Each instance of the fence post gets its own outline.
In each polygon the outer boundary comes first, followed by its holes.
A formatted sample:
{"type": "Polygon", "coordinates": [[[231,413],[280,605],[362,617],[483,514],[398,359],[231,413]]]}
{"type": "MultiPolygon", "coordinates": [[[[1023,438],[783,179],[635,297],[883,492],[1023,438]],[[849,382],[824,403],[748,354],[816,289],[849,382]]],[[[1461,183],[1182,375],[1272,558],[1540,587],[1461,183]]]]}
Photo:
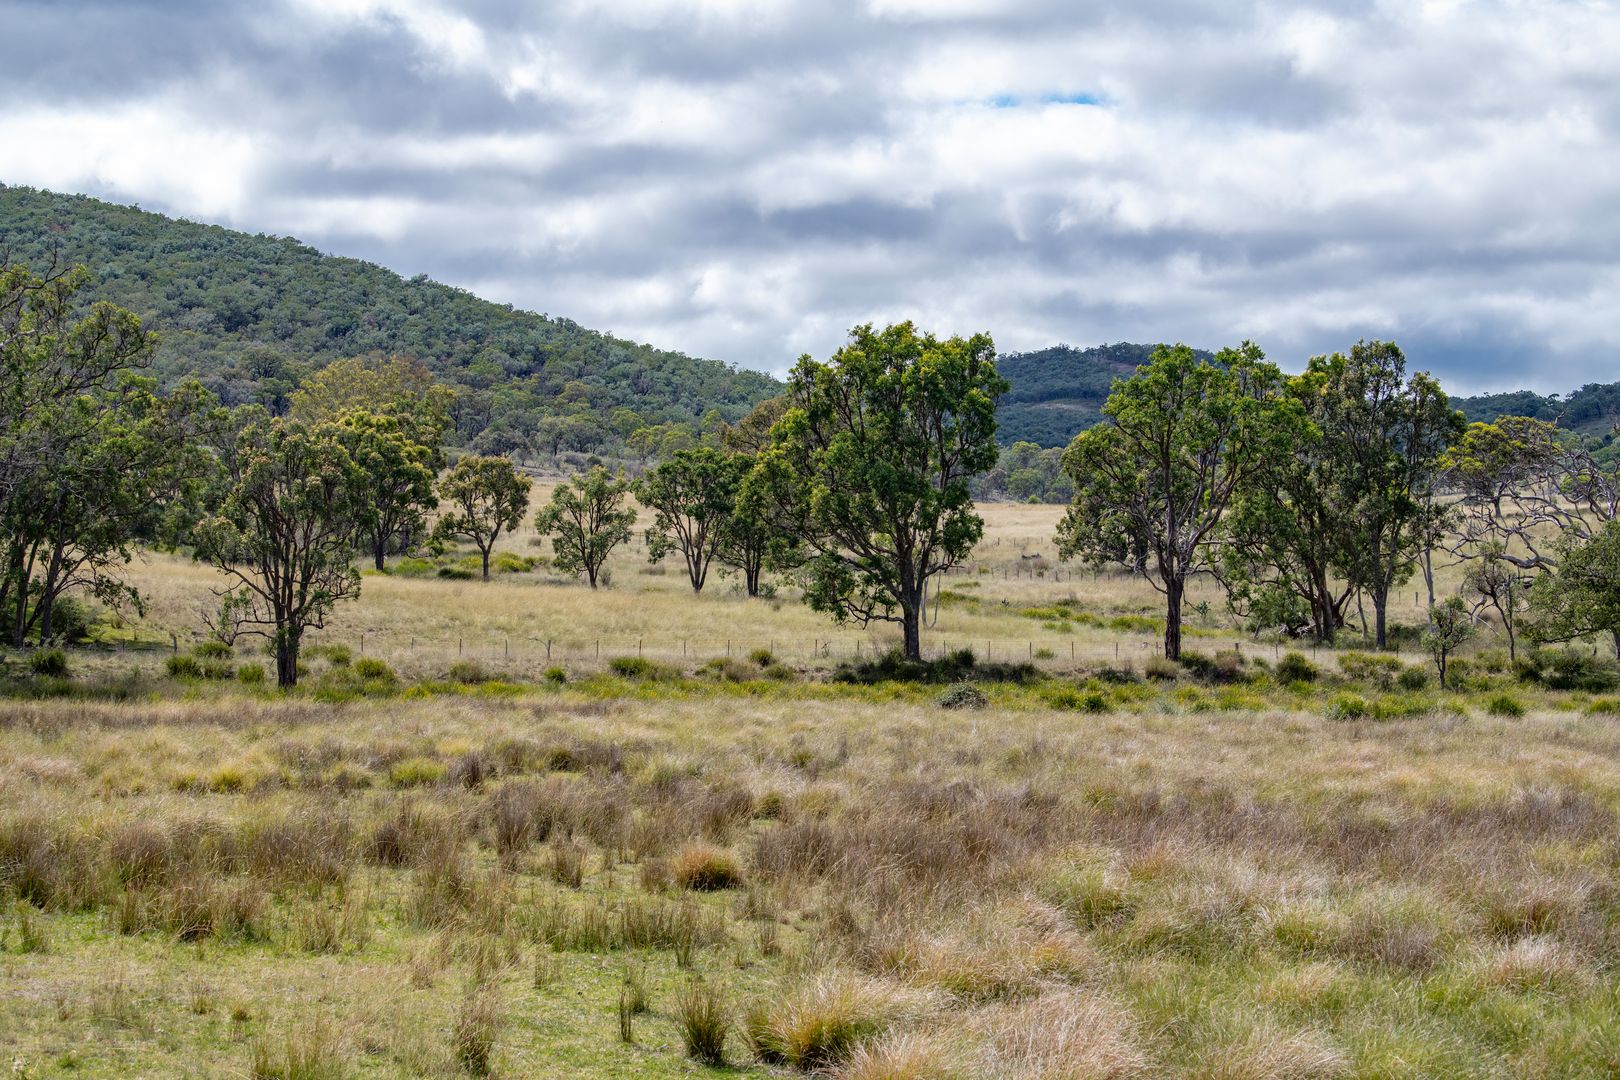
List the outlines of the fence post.
{"type": "Polygon", "coordinates": [[[546,655],[548,663],[552,660],[552,643],[551,639],[546,639],[546,655]]]}
{"type": "Polygon", "coordinates": [[[600,655],[600,638],[595,639],[595,658],[599,659],[600,655]]]}
{"type": "Polygon", "coordinates": [[[365,635],[363,631],[360,635],[359,650],[361,655],[365,656],[365,635]]]}
{"type": "Polygon", "coordinates": [[[638,658],[643,655],[643,639],[638,637],[638,658]]]}
{"type": "Polygon", "coordinates": [[[464,646],[464,639],[459,637],[458,638],[458,657],[463,656],[464,646]]]}
{"type": "Polygon", "coordinates": [[[510,641],[508,637],[504,641],[504,645],[505,659],[510,660],[510,641]]]}

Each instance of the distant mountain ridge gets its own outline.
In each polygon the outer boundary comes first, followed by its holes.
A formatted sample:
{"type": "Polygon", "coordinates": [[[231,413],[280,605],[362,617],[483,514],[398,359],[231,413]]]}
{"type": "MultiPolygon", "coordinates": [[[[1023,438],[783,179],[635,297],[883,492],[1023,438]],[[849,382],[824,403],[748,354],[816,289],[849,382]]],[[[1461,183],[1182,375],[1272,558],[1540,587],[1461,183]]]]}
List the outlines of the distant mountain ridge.
{"type": "Polygon", "coordinates": [[[322,253],[291,238],[252,234],[181,220],[91,198],[0,184],[0,253],[40,270],[51,261],[87,264],[93,276],[86,295],[132,309],[161,339],[153,371],[164,383],[195,375],[231,405],[255,400],[276,409],[304,376],[335,359],[374,352],[411,354],[461,392],[454,411],[458,434],[469,442],[485,431],[531,433],[542,416],[586,412],[605,420],[617,407],[635,410],[646,422],[697,422],[712,409],[733,422],[782,386],[769,375],[609,336],[561,318],[516,309],[419,276],[407,279],[376,264],[322,253]]]}
{"type": "Polygon", "coordinates": [[[1452,406],[1462,411],[1470,421],[1492,422],[1502,416],[1525,416],[1556,423],[1562,428],[1585,436],[1606,446],[1613,440],[1613,428],[1620,423],[1620,382],[1604,384],[1590,383],[1566,395],[1541,395],[1529,390],[1479,395],[1451,399],[1452,406]]]}
{"type": "MultiPolygon", "coordinates": [[[[1075,434],[1097,423],[1114,381],[1132,375],[1137,367],[1147,363],[1157,345],[1120,343],[1083,348],[1062,344],[1030,352],[1003,354],[997,361],[999,371],[1012,385],[998,406],[998,438],[1003,446],[1022,441],[1045,447],[1066,446],[1075,434]]],[[[1200,350],[1198,354],[1207,358],[1213,355],[1200,350]]]]}

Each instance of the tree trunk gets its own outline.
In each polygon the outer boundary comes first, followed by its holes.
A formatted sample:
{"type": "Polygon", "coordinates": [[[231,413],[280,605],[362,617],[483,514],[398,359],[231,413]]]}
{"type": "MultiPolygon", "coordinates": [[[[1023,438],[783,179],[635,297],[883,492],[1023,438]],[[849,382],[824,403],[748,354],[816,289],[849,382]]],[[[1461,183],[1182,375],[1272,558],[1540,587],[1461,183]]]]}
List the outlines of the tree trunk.
{"type": "Polygon", "coordinates": [[[487,582],[490,577],[489,563],[490,565],[490,551],[487,549],[481,549],[482,559],[482,580],[487,582]]]}
{"type": "Polygon", "coordinates": [[[1166,581],[1166,624],[1164,644],[1164,655],[1170,660],[1179,660],[1182,646],[1182,607],[1185,585],[1185,580],[1172,575],[1166,581]]]}
{"type": "Polygon", "coordinates": [[[587,563],[586,570],[590,588],[594,590],[597,588],[597,582],[598,568],[596,565],[587,563]]]}
{"type": "Polygon", "coordinates": [[[278,631],[274,640],[277,675],[277,683],[280,688],[289,689],[297,685],[298,674],[297,667],[300,648],[300,634],[288,628],[278,631]]]}
{"type": "Polygon", "coordinates": [[[905,659],[918,662],[922,659],[920,640],[920,612],[916,603],[913,601],[902,605],[903,645],[905,659]]]}
{"type": "Polygon", "coordinates": [[[1377,649],[1382,650],[1387,647],[1387,617],[1388,589],[1383,587],[1375,587],[1372,591],[1372,598],[1375,610],[1375,627],[1374,644],[1377,649]]]}
{"type": "Polygon", "coordinates": [[[743,567],[745,576],[746,589],[748,597],[755,597],[759,595],[761,568],[760,562],[745,558],[743,567]]]}
{"type": "Polygon", "coordinates": [[[387,539],[385,536],[374,539],[373,552],[375,569],[379,572],[385,571],[385,561],[386,553],[387,539]]]}

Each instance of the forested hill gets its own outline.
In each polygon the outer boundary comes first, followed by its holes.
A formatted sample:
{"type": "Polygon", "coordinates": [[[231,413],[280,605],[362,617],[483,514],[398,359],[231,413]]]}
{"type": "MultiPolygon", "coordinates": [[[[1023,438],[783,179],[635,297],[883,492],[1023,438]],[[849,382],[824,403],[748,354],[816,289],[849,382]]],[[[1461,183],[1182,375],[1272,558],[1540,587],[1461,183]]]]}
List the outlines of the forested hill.
{"type": "Polygon", "coordinates": [[[1120,343],[1081,349],[1062,344],[1033,352],[1005,354],[998,359],[998,368],[1012,386],[998,408],[998,439],[1004,446],[1024,440],[1045,447],[1065,446],[1078,432],[1096,423],[1115,379],[1130,376],[1138,366],[1147,363],[1156,345],[1120,343]]]}
{"type": "Polygon", "coordinates": [[[630,408],[648,423],[697,421],[712,408],[733,421],[781,386],[767,375],[611,337],[564,319],[513,309],[419,276],[408,280],[376,264],[326,255],[291,238],[249,234],[172,218],[94,199],[0,185],[0,253],[41,270],[55,253],[59,262],[87,264],[94,276],[88,295],[130,308],[162,336],[155,371],[165,383],[194,374],[230,404],[256,400],[276,408],[307,373],[339,358],[376,352],[414,355],[461,392],[455,411],[459,436],[469,442],[485,431],[531,434],[542,416],[578,411],[606,419],[616,407],[630,408]]]}
{"type": "Polygon", "coordinates": [[[1515,415],[1556,422],[1564,429],[1588,436],[1606,445],[1611,439],[1612,428],[1620,421],[1620,383],[1588,384],[1566,395],[1540,395],[1530,391],[1518,391],[1451,399],[1452,406],[1464,412],[1470,421],[1492,422],[1502,416],[1515,415]]]}

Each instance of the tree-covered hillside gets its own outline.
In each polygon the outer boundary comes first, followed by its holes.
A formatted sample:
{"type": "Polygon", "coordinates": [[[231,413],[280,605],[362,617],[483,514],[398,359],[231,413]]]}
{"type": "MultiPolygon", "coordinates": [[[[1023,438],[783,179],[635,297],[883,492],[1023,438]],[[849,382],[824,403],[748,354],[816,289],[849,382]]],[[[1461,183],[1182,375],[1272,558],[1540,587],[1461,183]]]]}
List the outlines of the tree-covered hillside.
{"type": "Polygon", "coordinates": [[[1027,441],[1043,447],[1066,446],[1076,433],[1096,423],[1115,379],[1129,377],[1137,367],[1148,362],[1155,345],[1120,343],[1083,349],[1062,345],[1031,352],[1006,354],[998,358],[998,368],[1013,388],[1001,401],[998,413],[998,440],[1004,445],[1027,441]]]}
{"type": "Polygon", "coordinates": [[[609,437],[614,409],[632,409],[644,424],[694,424],[712,410],[729,421],[742,417],[754,403],[781,390],[770,376],[607,336],[565,319],[516,310],[419,276],[408,280],[376,264],[324,254],[291,238],[246,234],[82,197],[0,185],[0,253],[40,270],[51,261],[87,264],[93,275],[86,295],[128,307],[161,336],[153,369],[165,385],[194,374],[229,404],[256,400],[279,412],[302,377],[335,359],[374,352],[414,355],[459,392],[453,413],[461,442],[535,442],[546,417],[592,418],[609,437]]]}
{"type": "Polygon", "coordinates": [[[1560,428],[1583,435],[1605,446],[1613,441],[1612,430],[1620,420],[1620,383],[1588,384],[1567,395],[1542,395],[1526,390],[1451,399],[1451,406],[1464,412],[1470,421],[1493,422],[1503,416],[1524,416],[1558,424],[1560,428]]]}

